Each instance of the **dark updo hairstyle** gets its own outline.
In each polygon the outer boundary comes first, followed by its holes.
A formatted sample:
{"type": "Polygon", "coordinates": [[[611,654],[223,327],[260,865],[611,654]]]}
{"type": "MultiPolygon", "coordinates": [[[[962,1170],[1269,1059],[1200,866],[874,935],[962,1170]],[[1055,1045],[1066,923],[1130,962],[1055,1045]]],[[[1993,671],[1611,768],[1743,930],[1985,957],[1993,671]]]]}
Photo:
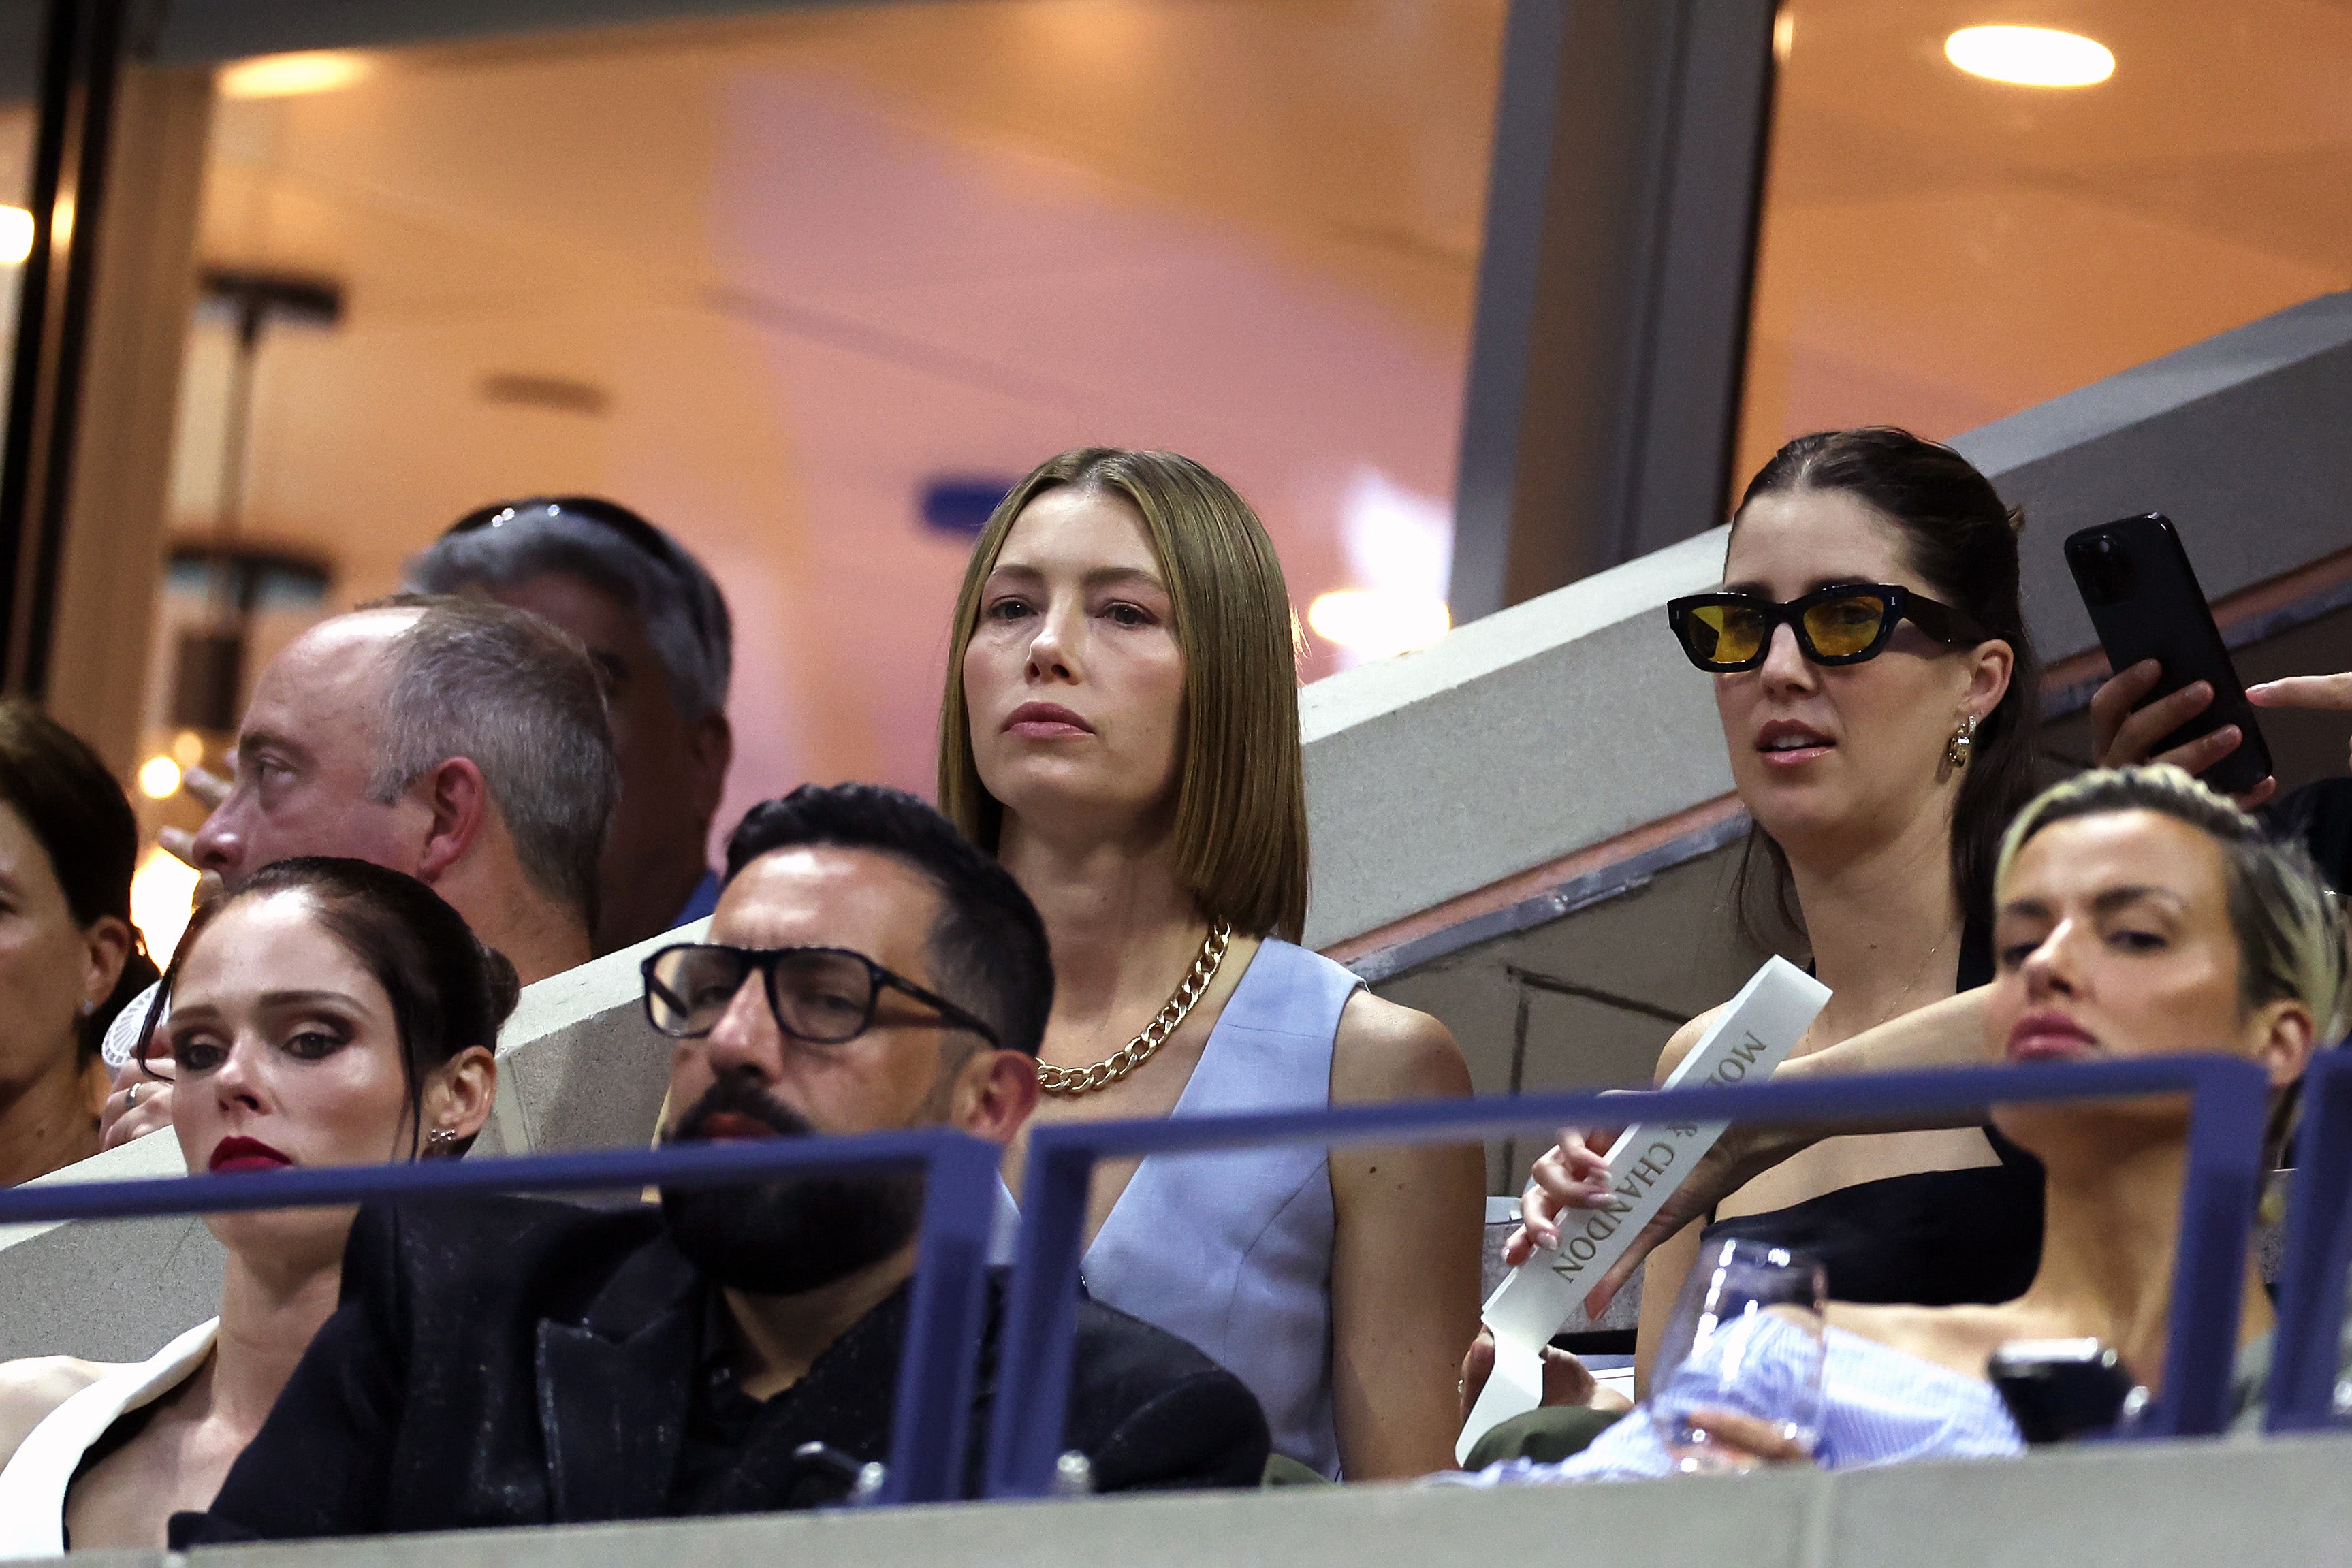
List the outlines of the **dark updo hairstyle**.
{"type": "MultiPolygon", "coordinates": [[[[75,922],[82,930],[109,916],[131,923],[131,887],[140,845],[136,818],[121,785],[86,742],[21,699],[0,700],[0,799],[16,810],[43,848],[75,922]]],[[[82,1061],[93,1060],[115,1015],[158,977],[134,925],[133,946],[108,998],[77,1025],[82,1061]]]]}
{"type": "MultiPolygon", "coordinates": [[[[1955,805],[1949,856],[1952,886],[1965,920],[1990,919],[1994,871],[2006,826],[2035,792],[2033,748],[2042,668],[2025,629],[2020,597],[2019,536],[2023,512],[2004,503],[1988,480],[1954,449],[1891,426],[1873,426],[1801,435],[1782,446],[1748,484],[1732,522],[1759,497],[1799,491],[1836,491],[1851,495],[1900,531],[1904,556],[1932,596],[1961,612],[2013,651],[2008,689],[1977,731],[1955,805]]],[[[1803,930],[1784,852],[1759,827],[1752,829],[1734,894],[1743,924],[1764,946],[1773,946],[1756,906],[1761,902],[1796,930],[1803,930]],[[1756,896],[1759,880],[1769,888],[1765,899],[1756,896]]]]}
{"type": "MultiPolygon", "coordinates": [[[[391,1003],[402,1049],[403,1072],[410,1111],[413,1158],[421,1147],[423,1083],[429,1074],[474,1045],[495,1051],[499,1030],[519,1001],[517,972],[503,956],[481,944],[457,912],[421,881],[363,861],[335,857],[299,857],[269,863],[229,892],[208,902],[192,916],[139,1038],[150,1042],[189,954],[223,911],[239,903],[279,894],[305,894],[321,925],[381,985],[391,1003]]],[[[448,1152],[459,1155],[471,1145],[469,1138],[448,1152]]]]}

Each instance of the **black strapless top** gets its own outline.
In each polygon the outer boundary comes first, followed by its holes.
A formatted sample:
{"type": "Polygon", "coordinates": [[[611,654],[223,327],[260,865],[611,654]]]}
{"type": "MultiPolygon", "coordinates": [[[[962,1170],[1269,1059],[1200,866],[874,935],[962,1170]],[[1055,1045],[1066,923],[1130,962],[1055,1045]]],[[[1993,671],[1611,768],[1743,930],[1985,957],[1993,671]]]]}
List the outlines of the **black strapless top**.
{"type": "MultiPolygon", "coordinates": [[[[1849,1301],[1940,1305],[2005,1302],[2024,1292],[2038,1267],[2043,1224],[2043,1173],[2037,1160],[1989,1126],[1983,1129],[2001,1162],[1997,1166],[1916,1173],[1856,1184],[1782,1209],[1720,1220],[1706,1228],[1704,1240],[1752,1239],[1806,1252],[1824,1264],[1830,1297],[1849,1301]]],[[[1964,931],[1955,988],[1962,991],[1989,982],[1993,972],[1990,927],[1970,920],[1964,931]]]]}

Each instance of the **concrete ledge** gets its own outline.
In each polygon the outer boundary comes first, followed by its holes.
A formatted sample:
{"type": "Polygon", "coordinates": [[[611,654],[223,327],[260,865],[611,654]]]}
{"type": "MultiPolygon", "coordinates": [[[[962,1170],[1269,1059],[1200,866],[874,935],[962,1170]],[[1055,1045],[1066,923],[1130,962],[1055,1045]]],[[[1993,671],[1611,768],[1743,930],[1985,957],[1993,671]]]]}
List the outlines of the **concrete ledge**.
{"type": "Polygon", "coordinates": [[[1727,529],[1723,528],[1468,624],[1425,650],[1319,681],[1302,692],[1301,711],[1316,884],[1306,933],[1308,946],[1325,947],[1727,793],[1731,787],[1708,683],[1675,653],[1664,632],[1664,601],[1718,581],[1727,529]]]}
{"type": "Polygon", "coordinates": [[[2178,527],[2209,598],[2220,598],[2280,576],[2343,548],[2352,525],[2352,443],[2346,434],[2352,406],[2352,292],[2323,296],[2096,382],[1956,439],[1954,444],[1993,478],[2005,498],[2027,508],[2022,562],[2027,620],[2045,655],[2053,660],[2095,645],[2095,638],[2063,560],[2063,538],[2080,528],[2148,510],[2165,511],[2178,527]]]}
{"type": "Polygon", "coordinates": [[[192,1568],[626,1568],[678,1562],[728,1568],[788,1562],[803,1568],[945,1561],[969,1568],[1175,1568],[1209,1562],[1300,1568],[1427,1568],[1430,1563],[1591,1562],[1794,1568],[1899,1563],[1905,1568],[2189,1565],[2294,1568],[2343,1560],[2352,1531],[2352,1436],[2084,1448],[2014,1461],[1909,1466],[1836,1474],[1810,1471],[1500,1491],[1381,1486],[749,1517],[208,1549],[189,1555],[192,1568]]]}
{"type": "Polygon", "coordinates": [[[701,941],[709,930],[706,918],[528,987],[502,1033],[498,1056],[501,1080],[493,1116],[476,1146],[480,1152],[510,1154],[642,1145],[654,1134],[667,1081],[673,1046],[645,1020],[640,966],[654,951],[677,943],[701,941]]]}
{"type": "MultiPolygon", "coordinates": [[[[216,1314],[225,1253],[199,1217],[183,1216],[138,1220],[70,1221],[0,1228],[0,1360],[37,1354],[68,1354],[105,1361],[143,1361],[173,1334],[216,1314]]],[[[185,1170],[177,1139],[167,1133],[145,1137],[37,1179],[29,1186],[183,1176],[185,1170]]]]}

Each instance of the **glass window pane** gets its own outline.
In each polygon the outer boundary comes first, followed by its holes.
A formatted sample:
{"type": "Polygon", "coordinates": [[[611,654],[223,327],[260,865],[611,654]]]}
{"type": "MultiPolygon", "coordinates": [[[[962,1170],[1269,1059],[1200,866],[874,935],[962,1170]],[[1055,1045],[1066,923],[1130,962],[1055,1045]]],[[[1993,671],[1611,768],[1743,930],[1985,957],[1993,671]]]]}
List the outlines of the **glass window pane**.
{"type": "Polygon", "coordinates": [[[28,208],[37,119],[41,5],[18,0],[0,5],[0,420],[5,420],[18,315],[23,264],[33,239],[33,222],[28,208]]]}
{"type": "Polygon", "coordinates": [[[1229,476],[1267,518],[1308,637],[1310,678],[1395,639],[1412,612],[1442,631],[1453,488],[1505,0],[963,0],[834,8],[354,54],[298,91],[248,61],[224,70],[203,206],[201,252],[208,266],[331,281],[347,306],[335,326],[272,321],[244,365],[229,312],[200,311],[186,369],[172,522],[183,547],[229,532],[329,567],[328,609],[391,591],[406,558],[486,501],[563,491],[609,494],[674,531],[716,571],[737,615],[736,768],[721,821],[804,778],[869,778],[929,791],[945,625],[973,529],[1008,483],[1052,452],[1092,442],[1182,449],[1229,476]],[[251,402],[241,440],[230,411],[248,374],[251,402]],[[1314,612],[1327,593],[1385,595],[1314,612]]]}
{"type": "MultiPolygon", "coordinates": [[[[1885,422],[1946,438],[2317,295],[2352,287],[2352,8],[2326,0],[2252,0],[2222,6],[2181,0],[2091,0],[2048,8],[2051,23],[2109,52],[2113,74],[2091,85],[2048,88],[1986,78],[1954,65],[1947,39],[1969,22],[2010,19],[1922,0],[1792,0],[1781,15],[1780,80],[1737,480],[1744,481],[1785,438],[1811,430],[1885,422]]],[[[2051,61],[2053,40],[2012,39],[1985,65],[2023,75],[2051,61]]]]}

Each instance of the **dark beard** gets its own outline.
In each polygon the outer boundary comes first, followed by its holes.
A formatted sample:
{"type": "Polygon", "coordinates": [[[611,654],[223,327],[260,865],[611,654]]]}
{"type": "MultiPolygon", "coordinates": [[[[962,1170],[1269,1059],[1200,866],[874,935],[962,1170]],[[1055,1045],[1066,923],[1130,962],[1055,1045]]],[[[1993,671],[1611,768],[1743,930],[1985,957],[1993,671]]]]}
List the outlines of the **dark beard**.
{"type": "MultiPolygon", "coordinates": [[[[923,1200],[923,1176],[919,1171],[796,1176],[755,1184],[662,1189],[664,1222],[673,1243],[701,1272],[723,1286],[759,1295],[792,1296],[819,1290],[877,1263],[907,1245],[918,1230],[923,1200]]],[[[797,1113],[771,1098],[746,1075],[722,1075],[664,1137],[665,1145],[699,1141],[709,1118],[722,1111],[754,1117],[786,1137],[812,1136],[814,1129],[797,1113]]]]}

